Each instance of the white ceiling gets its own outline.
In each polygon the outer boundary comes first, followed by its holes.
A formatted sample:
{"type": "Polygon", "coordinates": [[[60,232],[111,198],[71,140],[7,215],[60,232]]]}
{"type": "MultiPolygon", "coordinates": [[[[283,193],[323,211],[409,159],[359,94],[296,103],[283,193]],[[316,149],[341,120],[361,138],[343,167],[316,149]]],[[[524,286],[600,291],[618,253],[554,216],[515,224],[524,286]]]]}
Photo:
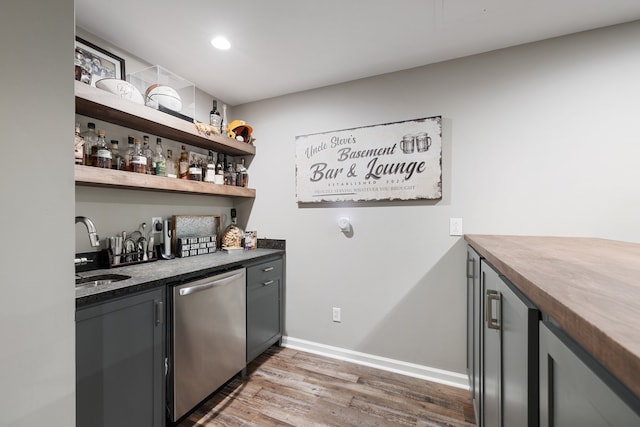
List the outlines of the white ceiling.
{"type": "Polygon", "coordinates": [[[239,104],[400,70],[577,32],[640,19],[640,0],[274,0],[76,0],[76,25],[152,64],[158,64],[194,83],[199,88],[231,105],[239,104]],[[210,39],[219,34],[227,36],[233,46],[227,51],[218,51],[211,46],[210,39]]]}

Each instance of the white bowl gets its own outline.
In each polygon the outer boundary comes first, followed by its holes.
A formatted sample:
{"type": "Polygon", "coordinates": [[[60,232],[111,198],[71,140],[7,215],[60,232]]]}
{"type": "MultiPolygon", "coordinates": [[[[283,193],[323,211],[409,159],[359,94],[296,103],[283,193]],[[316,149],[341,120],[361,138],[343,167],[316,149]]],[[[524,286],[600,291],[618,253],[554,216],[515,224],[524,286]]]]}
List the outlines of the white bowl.
{"type": "Polygon", "coordinates": [[[146,91],[146,100],[145,105],[158,109],[158,105],[179,113],[182,109],[182,101],[177,91],[169,86],[163,85],[156,84],[149,86],[146,91]]]}
{"type": "Polygon", "coordinates": [[[144,105],[144,98],[137,88],[127,81],[113,78],[106,78],[97,81],[95,85],[98,88],[109,92],[119,96],[122,98],[127,99],[138,104],[144,105]]]}

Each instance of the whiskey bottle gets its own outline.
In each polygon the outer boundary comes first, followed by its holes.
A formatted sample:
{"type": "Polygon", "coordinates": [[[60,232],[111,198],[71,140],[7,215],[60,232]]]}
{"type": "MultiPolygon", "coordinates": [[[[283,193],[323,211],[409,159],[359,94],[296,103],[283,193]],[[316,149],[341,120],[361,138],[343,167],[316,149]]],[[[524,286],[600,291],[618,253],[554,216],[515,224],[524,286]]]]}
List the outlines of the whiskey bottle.
{"type": "Polygon", "coordinates": [[[182,149],[178,163],[178,178],[183,179],[188,179],[189,169],[189,163],[188,154],[185,145],[182,145],[182,149]]]}
{"type": "Polygon", "coordinates": [[[188,179],[194,181],[202,181],[202,165],[200,160],[196,158],[196,154],[192,154],[192,159],[189,165],[188,179]]]}
{"type": "Polygon", "coordinates": [[[74,149],[75,164],[80,165],[85,165],[85,157],[84,153],[85,143],[84,138],[80,134],[80,123],[76,122],[75,125],[74,149]]]}
{"type": "Polygon", "coordinates": [[[111,140],[112,158],[112,169],[117,170],[125,170],[125,161],[119,150],[119,140],[111,140]]]}
{"type": "Polygon", "coordinates": [[[96,167],[103,168],[111,169],[112,163],[112,154],[111,147],[106,143],[105,134],[104,130],[100,129],[98,132],[98,140],[96,144],[92,147],[92,165],[96,167]]]}
{"type": "Polygon", "coordinates": [[[125,170],[130,171],[132,171],[131,159],[135,150],[134,141],[134,137],[130,136],[128,136],[128,145],[126,153],[124,156],[125,164],[125,170]]]}
{"type": "Polygon", "coordinates": [[[146,173],[147,163],[147,159],[143,152],[141,142],[139,138],[134,138],[134,150],[130,162],[132,172],[141,173],[146,173]]]}
{"type": "Polygon", "coordinates": [[[145,135],[143,137],[143,153],[144,155],[147,159],[147,164],[146,173],[149,174],[155,174],[155,171],[153,167],[153,162],[154,154],[149,144],[149,136],[145,135]]]}
{"type": "Polygon", "coordinates": [[[81,135],[85,141],[85,150],[84,148],[85,156],[85,165],[92,165],[92,152],[93,146],[97,143],[98,139],[98,135],[95,130],[95,123],[91,122],[87,124],[88,130],[81,133],[81,135]]]}
{"type": "Polygon", "coordinates": [[[213,99],[213,106],[211,111],[210,112],[210,125],[215,128],[218,133],[222,132],[221,131],[221,120],[222,120],[219,112],[217,108],[217,101],[213,99]]]}

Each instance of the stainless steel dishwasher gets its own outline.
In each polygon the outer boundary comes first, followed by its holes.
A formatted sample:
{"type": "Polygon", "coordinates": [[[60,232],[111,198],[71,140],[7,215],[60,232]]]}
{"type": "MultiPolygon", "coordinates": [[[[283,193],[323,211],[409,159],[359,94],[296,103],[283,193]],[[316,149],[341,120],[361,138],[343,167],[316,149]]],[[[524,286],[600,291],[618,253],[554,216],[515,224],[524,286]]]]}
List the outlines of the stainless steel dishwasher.
{"type": "Polygon", "coordinates": [[[236,374],[246,367],[246,270],[242,268],[194,281],[174,286],[172,291],[171,332],[171,341],[169,352],[171,356],[168,395],[170,418],[174,422],[184,415],[236,374]]]}

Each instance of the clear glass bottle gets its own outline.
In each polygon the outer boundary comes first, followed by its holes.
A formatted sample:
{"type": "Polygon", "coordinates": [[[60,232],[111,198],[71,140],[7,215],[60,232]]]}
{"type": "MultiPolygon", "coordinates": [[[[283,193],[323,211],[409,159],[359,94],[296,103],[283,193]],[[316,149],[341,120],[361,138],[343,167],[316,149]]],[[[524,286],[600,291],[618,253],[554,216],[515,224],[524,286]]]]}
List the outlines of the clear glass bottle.
{"type": "Polygon", "coordinates": [[[85,146],[84,150],[85,154],[85,165],[92,165],[92,152],[93,146],[97,143],[98,139],[98,135],[95,130],[95,123],[91,122],[87,124],[88,129],[80,134],[85,139],[85,146]]]}
{"type": "Polygon", "coordinates": [[[134,138],[134,150],[130,162],[132,172],[141,173],[146,173],[147,163],[147,159],[143,152],[142,146],[141,142],[139,138],[134,138]]]}
{"type": "Polygon", "coordinates": [[[125,161],[125,170],[129,171],[133,171],[132,170],[131,160],[135,150],[134,141],[134,137],[132,136],[128,136],[128,146],[127,151],[124,157],[125,161]]]}
{"type": "Polygon", "coordinates": [[[237,186],[246,187],[244,188],[248,187],[248,178],[249,180],[248,172],[245,166],[244,159],[243,157],[240,164],[237,167],[237,186]]]}
{"type": "Polygon", "coordinates": [[[211,111],[210,112],[210,125],[216,129],[219,134],[221,131],[221,121],[222,119],[217,107],[217,101],[213,99],[213,106],[211,111]]]}
{"type": "Polygon", "coordinates": [[[202,181],[203,177],[202,176],[202,165],[200,160],[196,158],[196,154],[193,154],[191,161],[189,165],[188,174],[188,179],[194,181],[202,181]]]}
{"type": "Polygon", "coordinates": [[[182,145],[182,149],[178,163],[178,177],[181,179],[188,179],[189,171],[189,163],[188,154],[185,145],[182,145]]]}
{"type": "Polygon", "coordinates": [[[177,166],[175,161],[172,156],[172,150],[168,148],[167,152],[166,161],[166,176],[172,178],[177,178],[177,166]]]}
{"type": "Polygon", "coordinates": [[[231,223],[225,230],[222,236],[221,243],[222,248],[239,248],[243,247],[244,231],[237,225],[236,210],[235,208],[231,208],[231,223]]]}
{"type": "Polygon", "coordinates": [[[84,147],[85,143],[84,139],[80,133],[80,123],[76,121],[75,126],[74,149],[75,164],[80,165],[84,165],[85,163],[84,147]]]}
{"type": "Polygon", "coordinates": [[[231,161],[229,161],[227,165],[227,167],[225,175],[225,183],[228,185],[232,186],[236,186],[236,172],[231,161]]]}
{"type": "Polygon", "coordinates": [[[153,162],[154,154],[149,144],[149,136],[145,135],[143,137],[143,153],[144,155],[147,159],[147,164],[146,173],[149,174],[155,174],[155,172],[153,166],[153,162]]]}
{"type": "Polygon", "coordinates": [[[124,158],[121,154],[119,148],[119,140],[111,140],[112,158],[112,169],[117,170],[125,170],[125,162],[124,158]]]}
{"type": "Polygon", "coordinates": [[[96,167],[103,168],[111,169],[112,163],[112,153],[111,146],[106,142],[105,135],[105,131],[101,129],[98,132],[98,140],[96,144],[92,147],[92,165],[96,167]]]}
{"type": "Polygon", "coordinates": [[[156,151],[154,159],[155,169],[155,174],[159,176],[166,176],[166,159],[163,153],[162,143],[161,138],[158,137],[156,140],[156,151]]]}

